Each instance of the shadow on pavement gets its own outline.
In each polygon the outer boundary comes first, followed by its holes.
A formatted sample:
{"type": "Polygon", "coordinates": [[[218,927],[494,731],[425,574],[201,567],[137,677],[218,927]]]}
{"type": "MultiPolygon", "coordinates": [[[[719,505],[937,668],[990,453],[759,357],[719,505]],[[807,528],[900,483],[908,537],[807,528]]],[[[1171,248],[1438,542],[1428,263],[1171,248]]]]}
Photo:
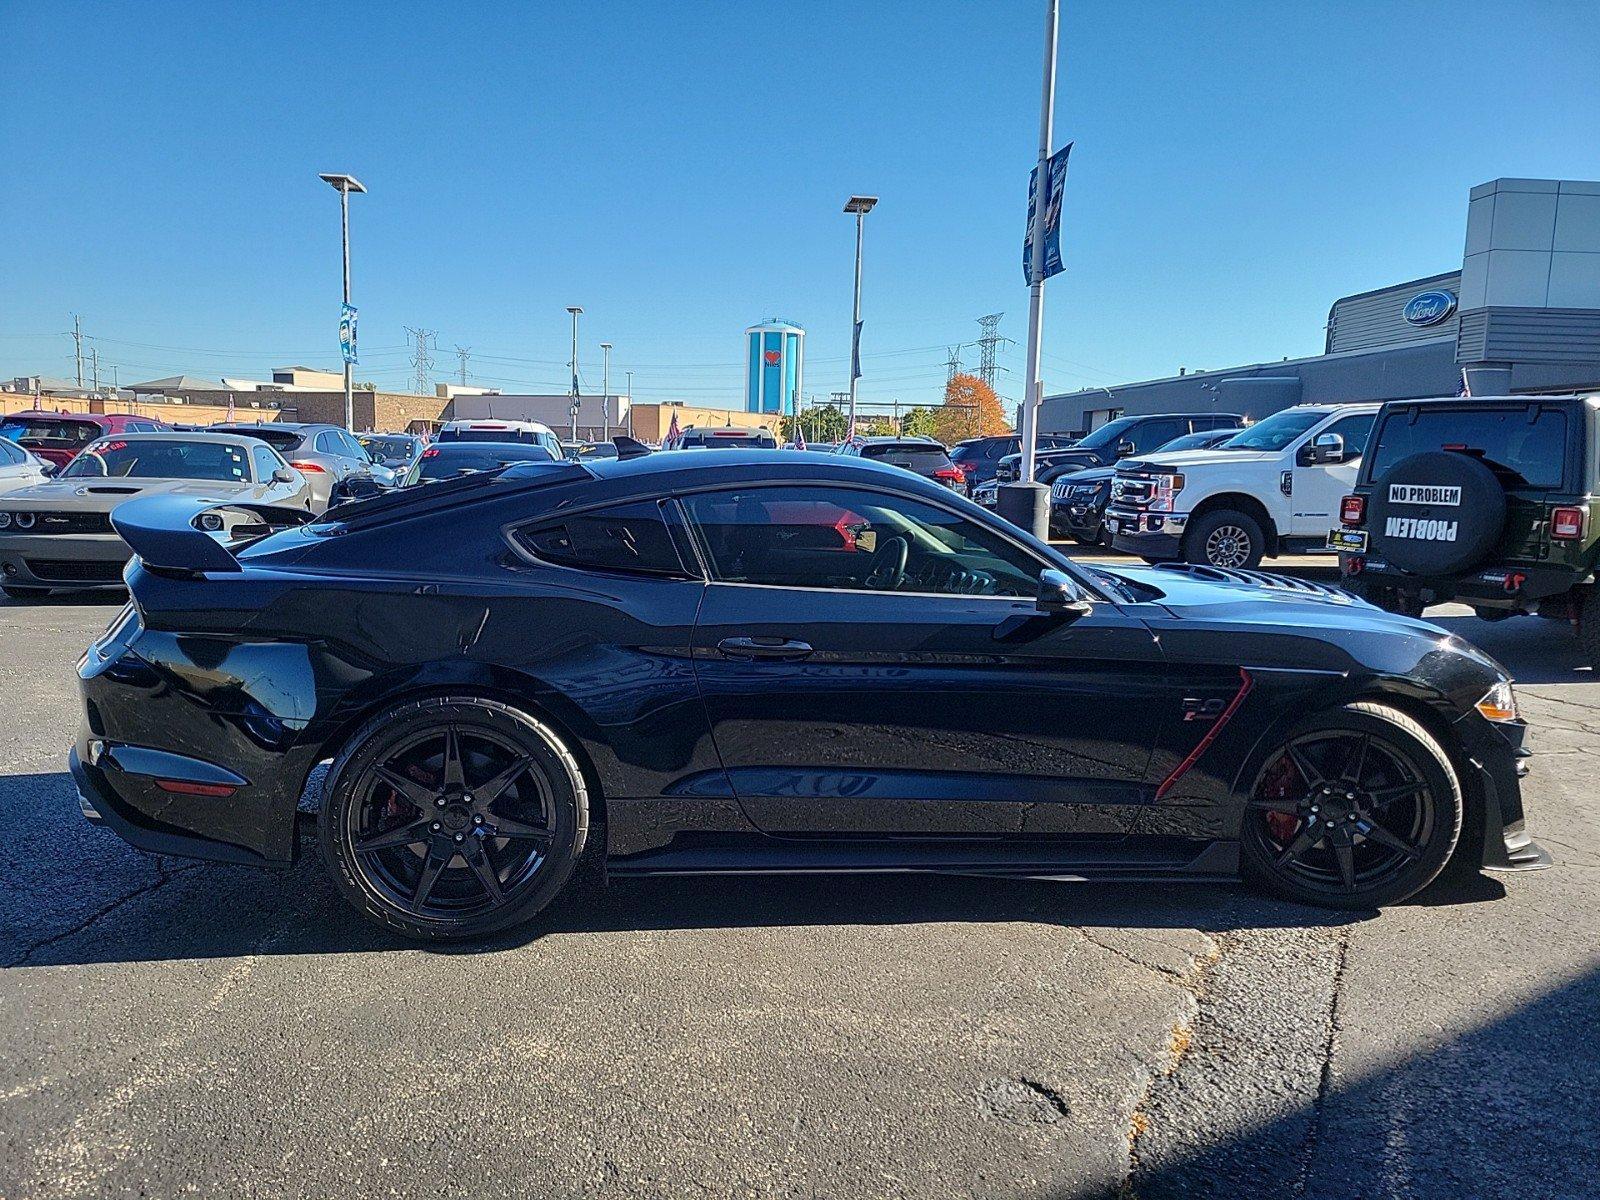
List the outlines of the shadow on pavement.
{"type": "Polygon", "coordinates": [[[1428,1049],[1362,1077],[1341,1080],[1336,1070],[1314,1102],[1223,1141],[1141,1156],[1124,1194],[1150,1200],[1168,1197],[1302,1197],[1312,1198],[1397,1196],[1438,1198],[1525,1196],[1543,1199],[1593,1197],[1600,1174],[1600,1118],[1594,1107],[1594,1081],[1600,1077],[1600,1042],[1592,1034],[1600,1019],[1600,971],[1592,970],[1483,1026],[1447,1032],[1428,1049]]]}
{"type": "MultiPolygon", "coordinates": [[[[34,966],[282,954],[341,953],[423,948],[441,952],[471,954],[506,950],[559,934],[712,928],[1026,922],[1084,927],[1225,931],[1238,928],[1335,927],[1370,916],[1282,903],[1237,886],[1178,883],[1076,884],[912,874],[845,876],[693,876],[601,882],[598,867],[588,863],[554,905],[529,924],[487,941],[424,947],[375,929],[345,907],[326,878],[314,846],[303,846],[299,864],[276,871],[148,857],[81,819],[69,777],[60,774],[10,776],[0,782],[0,843],[12,848],[7,888],[0,900],[0,966],[34,966]]],[[[1504,895],[1498,884],[1475,876],[1465,883],[1429,889],[1426,903],[1471,903],[1504,895]]]]}

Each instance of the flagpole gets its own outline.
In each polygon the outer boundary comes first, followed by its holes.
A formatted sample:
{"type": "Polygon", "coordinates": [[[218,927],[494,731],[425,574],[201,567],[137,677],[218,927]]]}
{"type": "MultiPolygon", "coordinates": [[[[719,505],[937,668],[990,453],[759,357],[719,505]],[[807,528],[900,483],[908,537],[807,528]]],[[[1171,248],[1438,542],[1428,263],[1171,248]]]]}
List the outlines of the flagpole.
{"type": "Polygon", "coordinates": [[[1034,186],[1030,300],[1026,351],[1027,367],[1022,436],[1020,481],[1032,484],[1035,479],[1035,461],[1039,409],[1043,398],[1041,363],[1046,251],[1045,240],[1048,202],[1051,192],[1050,164],[1053,142],[1053,123],[1056,89],[1056,67],[1060,0],[1046,0],[1044,74],[1037,173],[1034,186]]]}

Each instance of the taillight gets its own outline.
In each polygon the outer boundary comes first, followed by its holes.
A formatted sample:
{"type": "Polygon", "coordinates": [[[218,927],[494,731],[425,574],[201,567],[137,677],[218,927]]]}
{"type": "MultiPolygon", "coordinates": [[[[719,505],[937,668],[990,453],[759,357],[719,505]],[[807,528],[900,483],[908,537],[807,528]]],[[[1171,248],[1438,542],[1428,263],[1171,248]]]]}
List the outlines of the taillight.
{"type": "Polygon", "coordinates": [[[1365,517],[1365,497],[1361,495],[1349,495],[1344,497],[1341,503],[1340,518],[1342,523],[1348,525],[1360,525],[1364,523],[1365,517]]]}
{"type": "Polygon", "coordinates": [[[304,473],[311,473],[316,474],[327,473],[324,467],[314,462],[306,461],[297,461],[291,460],[289,463],[290,466],[304,473]]]}
{"type": "Polygon", "coordinates": [[[958,468],[952,466],[937,468],[933,473],[933,478],[948,482],[954,482],[962,480],[964,476],[958,468]]]}
{"type": "Polygon", "coordinates": [[[955,460],[952,464],[964,477],[973,473],[976,469],[976,463],[971,463],[963,461],[955,460]]]}
{"type": "Polygon", "coordinates": [[[1551,538],[1566,540],[1580,539],[1583,535],[1585,520],[1585,510],[1577,507],[1560,507],[1553,510],[1551,517],[1551,538]]]}

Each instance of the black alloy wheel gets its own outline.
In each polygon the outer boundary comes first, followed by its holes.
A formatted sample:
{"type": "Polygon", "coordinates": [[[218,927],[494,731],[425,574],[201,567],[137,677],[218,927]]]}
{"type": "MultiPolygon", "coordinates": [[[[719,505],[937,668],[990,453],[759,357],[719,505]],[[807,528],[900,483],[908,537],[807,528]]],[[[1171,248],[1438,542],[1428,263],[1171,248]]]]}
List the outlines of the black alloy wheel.
{"type": "Polygon", "coordinates": [[[582,772],[569,749],[547,724],[505,705],[472,696],[416,701],[384,714],[361,729],[330,771],[319,829],[325,858],[341,894],[369,919],[412,937],[443,939],[479,936],[526,919],[548,903],[565,883],[583,849],[588,823],[587,792],[582,772]]]}
{"type": "Polygon", "coordinates": [[[1247,799],[1241,838],[1243,864],[1251,878],[1294,900],[1341,908],[1368,909],[1402,901],[1427,885],[1444,869],[1460,838],[1464,815],[1460,788],[1449,759],[1427,730],[1404,713],[1378,703],[1355,703],[1300,723],[1266,761],[1247,799]]]}

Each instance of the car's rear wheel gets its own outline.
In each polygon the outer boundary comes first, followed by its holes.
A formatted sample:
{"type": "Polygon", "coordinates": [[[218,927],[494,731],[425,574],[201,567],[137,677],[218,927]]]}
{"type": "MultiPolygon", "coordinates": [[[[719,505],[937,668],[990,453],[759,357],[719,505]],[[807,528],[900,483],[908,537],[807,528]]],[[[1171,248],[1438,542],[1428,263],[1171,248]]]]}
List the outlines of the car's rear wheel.
{"type": "Polygon", "coordinates": [[[1312,716],[1295,726],[1259,772],[1247,800],[1241,835],[1242,866],[1250,879],[1289,899],[1340,908],[1367,909],[1397,903],[1416,893],[1438,876],[1454,852],[1464,824],[1461,787],[1447,755],[1426,729],[1403,712],[1381,704],[1362,702],[1312,716]]]}
{"type": "Polygon", "coordinates": [[[1600,671],[1600,586],[1590,585],[1582,591],[1575,604],[1577,615],[1577,633],[1584,653],[1595,670],[1600,671]]]}
{"type": "Polygon", "coordinates": [[[442,940],[480,936],[525,920],[549,903],[566,883],[583,850],[589,828],[588,793],[581,768],[561,737],[545,722],[509,706],[479,697],[443,697],[411,702],[381,714],[358,731],[330,770],[323,798],[319,833],[325,860],[342,895],[370,921],[411,937],[442,940]]]}
{"type": "Polygon", "coordinates": [[[1191,522],[1183,541],[1184,559],[1190,563],[1232,569],[1252,569],[1259,565],[1265,551],[1265,535],[1259,523],[1249,513],[1231,509],[1216,509],[1191,522]]]}

